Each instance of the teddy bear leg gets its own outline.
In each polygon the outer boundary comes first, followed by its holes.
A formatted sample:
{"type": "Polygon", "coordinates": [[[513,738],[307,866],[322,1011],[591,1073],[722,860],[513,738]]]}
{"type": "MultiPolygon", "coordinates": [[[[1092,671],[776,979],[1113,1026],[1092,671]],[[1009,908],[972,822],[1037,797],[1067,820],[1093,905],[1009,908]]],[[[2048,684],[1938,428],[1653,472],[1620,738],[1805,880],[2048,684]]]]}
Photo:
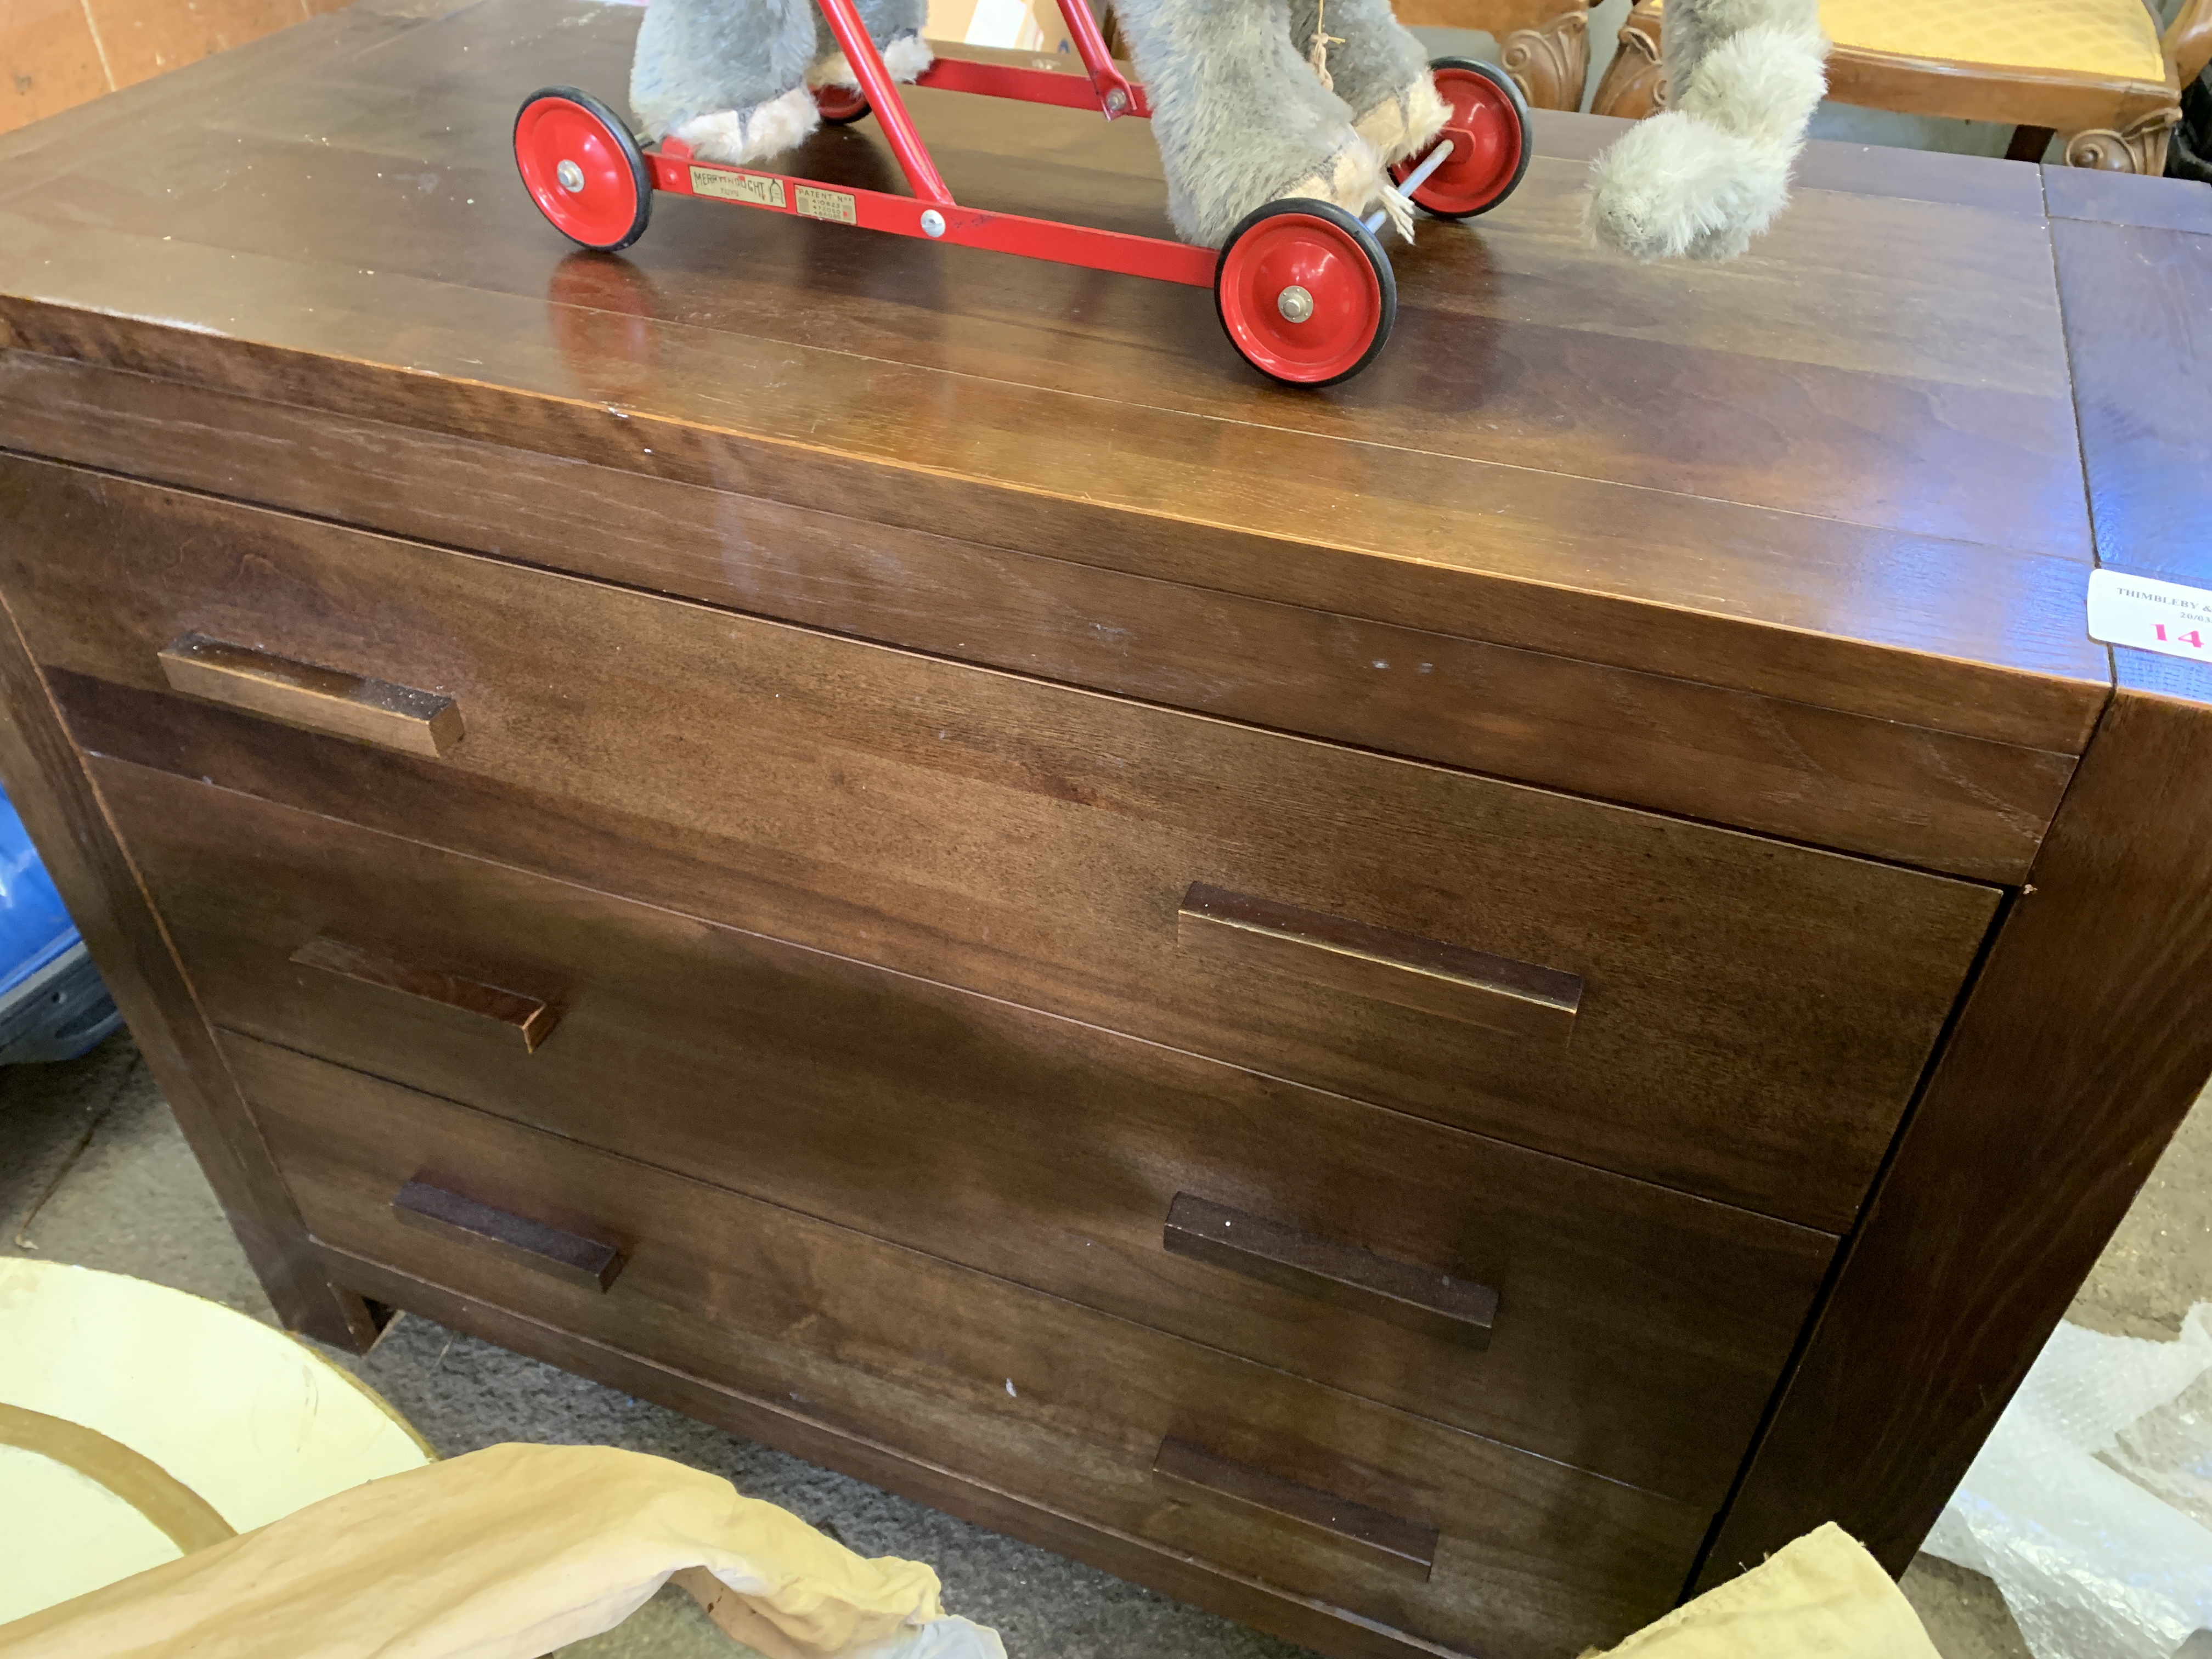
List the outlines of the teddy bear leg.
{"type": "Polygon", "coordinates": [[[1170,216],[1179,235],[1200,246],[1218,246],[1248,213],[1272,200],[1296,196],[1323,199],[1359,215],[1380,200],[1385,182],[1378,155],[1354,130],[1350,106],[1324,87],[1291,45],[1286,0],[1115,0],[1119,30],[1151,100],[1154,131],[1168,183],[1170,216]]]}
{"type": "Polygon", "coordinates": [[[1638,258],[1729,258],[1743,252],[1788,203],[1790,167],[1825,88],[1826,43],[1820,33],[1818,0],[1668,0],[1661,52],[1670,108],[1634,125],[1596,160],[1586,211],[1594,234],[1638,258]]]}
{"type": "MultiPolygon", "coordinates": [[[[856,0],[857,9],[895,82],[911,82],[929,69],[933,62],[933,53],[921,35],[927,13],[927,0],[856,0]]],[[[859,88],[859,80],[830,28],[826,15],[817,8],[816,58],[806,76],[809,86],[835,86],[859,88]]]]}
{"type": "Polygon", "coordinates": [[[630,97],[631,109],[652,137],[681,139],[702,160],[745,165],[796,146],[818,126],[818,113],[804,82],[814,55],[816,9],[811,0],[653,0],[641,27],[633,66],[630,97]]]}
{"type": "Polygon", "coordinates": [[[1387,0],[1288,0],[1293,46],[1310,61],[1316,36],[1324,37],[1326,71],[1334,90],[1354,112],[1356,131],[1377,151],[1386,167],[1425,149],[1449,115],[1430,75],[1428,52],[1417,38],[1397,22],[1387,0]]]}

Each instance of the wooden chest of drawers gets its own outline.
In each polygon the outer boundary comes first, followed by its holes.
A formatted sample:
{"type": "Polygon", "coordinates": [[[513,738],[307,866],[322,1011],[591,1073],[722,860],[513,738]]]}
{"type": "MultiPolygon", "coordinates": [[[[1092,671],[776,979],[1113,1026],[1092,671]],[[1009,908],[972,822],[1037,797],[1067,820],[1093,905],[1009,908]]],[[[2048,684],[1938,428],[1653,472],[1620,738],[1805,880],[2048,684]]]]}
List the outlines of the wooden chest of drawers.
{"type": "MultiPolygon", "coordinates": [[[[677,204],[630,258],[563,257],[507,172],[503,122],[532,86],[617,83],[634,17],[619,9],[371,1],[0,143],[0,765],[280,1310],[336,1341],[415,1308],[1340,1654],[1571,1655],[1832,1517],[1903,1565],[2212,1063],[2203,671],[2088,641],[2080,607],[2092,564],[2201,576],[2142,526],[2212,514],[2171,465],[2192,395],[2102,303],[2112,283],[2197,283],[2161,194],[2108,199],[2020,166],[1814,149],[1799,205],[1752,258],[1716,271],[1632,270],[1575,245],[1573,194],[1601,124],[1552,119],[1522,193],[1473,230],[1431,225],[1401,264],[1401,342],[1369,378],[1322,397],[1260,387],[1213,342],[1202,295],[677,204]]],[[[1142,131],[916,96],[956,191],[1150,229],[1160,189],[1142,131]]],[[[866,178],[884,161],[864,128],[823,134],[810,164],[866,178]]]]}

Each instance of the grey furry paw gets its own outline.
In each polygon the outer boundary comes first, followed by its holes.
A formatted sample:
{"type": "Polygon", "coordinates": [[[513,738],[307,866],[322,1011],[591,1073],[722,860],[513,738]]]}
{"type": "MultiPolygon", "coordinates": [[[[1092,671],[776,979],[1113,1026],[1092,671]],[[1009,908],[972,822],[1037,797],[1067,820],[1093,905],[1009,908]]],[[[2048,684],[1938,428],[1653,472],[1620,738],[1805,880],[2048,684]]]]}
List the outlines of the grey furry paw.
{"type": "Polygon", "coordinates": [[[1790,153],[1759,146],[1714,125],[1670,110],[1638,124],[1596,159],[1587,206],[1587,227],[1592,234],[1640,260],[1686,258],[1711,260],[1735,257],[1769,224],[1786,203],[1790,153]]]}
{"type": "MultiPolygon", "coordinates": [[[[887,70],[895,82],[909,84],[931,68],[935,61],[933,50],[918,33],[906,33],[884,44],[881,52],[887,70]]],[[[860,80],[844,53],[836,50],[817,61],[807,72],[808,86],[834,86],[860,90],[860,80]]]]}
{"type": "Polygon", "coordinates": [[[804,85],[744,111],[726,111],[699,116],[678,125],[670,136],[687,144],[699,159],[735,166],[746,165],[796,147],[819,127],[819,112],[814,99],[804,85]]]}
{"type": "Polygon", "coordinates": [[[1753,25],[1710,46],[1697,60],[1693,80],[1674,108],[1637,125],[1595,161],[1586,213],[1589,233],[1641,260],[1685,258],[1711,260],[1735,257],[1767,228],[1787,204],[1790,167],[1802,143],[1805,127],[1825,90],[1825,44],[1814,28],[1789,23],[1753,25]]]}

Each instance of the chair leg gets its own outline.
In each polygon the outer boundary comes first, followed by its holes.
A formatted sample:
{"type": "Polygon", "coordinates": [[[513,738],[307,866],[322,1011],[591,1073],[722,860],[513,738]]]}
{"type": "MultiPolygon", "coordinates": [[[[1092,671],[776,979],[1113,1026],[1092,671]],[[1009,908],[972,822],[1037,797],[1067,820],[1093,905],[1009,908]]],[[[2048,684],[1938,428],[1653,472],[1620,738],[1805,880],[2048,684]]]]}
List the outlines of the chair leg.
{"type": "Polygon", "coordinates": [[[1667,96],[1661,57],[1662,16],[1659,7],[1649,0],[1637,0],[1619,34],[1616,50],[1592,96],[1591,113],[1641,119],[1666,106],[1667,96]]]}
{"type": "Polygon", "coordinates": [[[2123,130],[2090,129],[2064,135],[2064,160],[2070,167],[2157,176],[2164,172],[2170,131],[2181,119],[2179,107],[2172,106],[2155,111],[2123,130]]]}
{"type": "Polygon", "coordinates": [[[1519,86],[1531,106],[1563,111],[1580,110],[1590,60],[1588,21],[1590,0],[1553,0],[1535,27],[1509,32],[1500,41],[1500,64],[1519,86]]]}
{"type": "Polygon", "coordinates": [[[2054,129],[2022,125],[2015,126],[2006,152],[2006,160],[2040,163],[2054,135],[2054,129]]]}

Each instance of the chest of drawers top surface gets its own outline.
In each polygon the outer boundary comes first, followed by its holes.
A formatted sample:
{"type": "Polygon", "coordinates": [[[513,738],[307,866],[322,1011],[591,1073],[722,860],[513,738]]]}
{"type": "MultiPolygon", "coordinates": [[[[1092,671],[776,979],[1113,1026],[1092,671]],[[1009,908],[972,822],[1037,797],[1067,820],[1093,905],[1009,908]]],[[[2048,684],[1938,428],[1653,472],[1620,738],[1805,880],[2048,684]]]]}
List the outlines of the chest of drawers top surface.
{"type": "MultiPolygon", "coordinates": [[[[1431,224],[1397,253],[1398,332],[1369,374],[1319,395],[1261,385],[1232,355],[1203,292],[666,198],[647,236],[619,258],[569,253],[515,179],[507,132],[521,94],[553,82],[620,92],[636,15],[627,8],[494,0],[460,9],[374,0],[206,66],[0,141],[0,321],[7,329],[0,444],[154,476],[184,441],[151,393],[63,372],[91,362],[190,386],[201,421],[241,433],[234,475],[173,481],[790,616],[806,599],[755,544],[826,540],[818,515],[872,525],[905,591],[958,583],[981,636],[1028,575],[962,576],[954,550],[977,547],[1423,632],[1422,639],[1353,641],[1376,698],[1455,640],[1487,644],[2054,755],[2078,754],[2108,689],[2108,665],[2078,623],[2090,535],[2043,198],[2033,169],[1815,146],[1793,210],[1748,258],[1720,268],[1643,269],[1583,246],[1577,228],[1583,164],[1612,129],[1586,118],[1542,118],[1528,179],[1509,204],[1471,226],[1431,224]],[[717,564],[747,566],[750,592],[697,593],[717,564]],[[472,442],[514,459],[465,470],[452,446],[472,442]],[[559,520],[562,549],[532,544],[536,516],[559,520]]],[[[1162,227],[1158,159],[1143,123],[922,92],[913,103],[955,194],[978,204],[1148,232],[1162,227]]],[[[872,122],[811,139],[793,170],[879,185],[895,175],[872,122]]],[[[2007,876],[2020,860],[1959,855],[1948,868],[2007,876]]],[[[926,647],[989,656],[957,631],[926,647]]],[[[1327,714],[1289,709],[1275,723],[1311,730],[1327,714]]],[[[1310,641],[1270,644],[1278,668],[1310,641]]],[[[1863,849],[1940,866],[1907,846],[1863,849]]],[[[2048,815],[2039,781],[2020,816],[2048,815]]]]}

